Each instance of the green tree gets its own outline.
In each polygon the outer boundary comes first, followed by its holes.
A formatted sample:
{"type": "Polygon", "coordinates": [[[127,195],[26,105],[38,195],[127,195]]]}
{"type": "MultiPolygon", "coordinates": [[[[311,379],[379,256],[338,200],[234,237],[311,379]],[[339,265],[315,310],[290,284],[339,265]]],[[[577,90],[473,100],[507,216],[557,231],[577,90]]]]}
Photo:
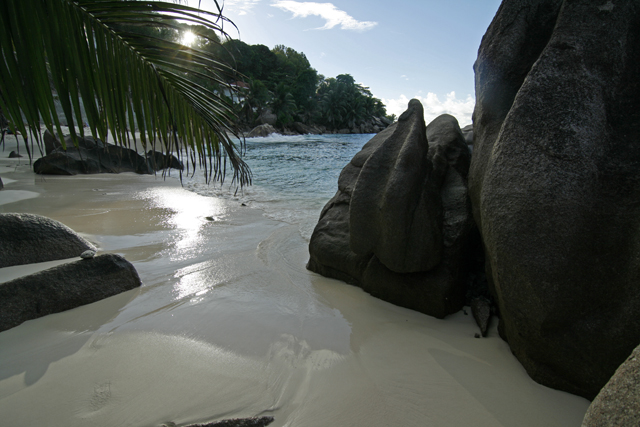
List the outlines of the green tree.
{"type": "Polygon", "coordinates": [[[227,83],[220,77],[231,73],[229,67],[205,50],[180,45],[176,40],[166,40],[166,34],[183,30],[175,19],[183,20],[195,25],[195,33],[213,43],[217,43],[211,32],[227,37],[221,25],[231,25],[219,9],[215,14],[183,5],[150,1],[42,0],[3,0],[0,4],[0,48],[3,59],[0,63],[0,107],[15,128],[24,135],[31,134],[39,141],[41,123],[54,133],[62,135],[61,124],[55,109],[54,96],[59,99],[72,137],[84,136],[81,112],[82,101],[91,135],[105,139],[110,130],[119,145],[129,145],[128,129],[134,126],[139,129],[144,149],[160,142],[166,152],[180,148],[196,151],[205,167],[208,178],[223,180],[227,160],[232,165],[235,180],[242,185],[250,183],[250,171],[241,158],[241,149],[226,135],[237,133],[233,123],[237,121],[228,105],[219,95],[195,82],[194,77],[211,80],[219,84],[227,83]],[[78,136],[73,124],[80,124],[78,136]]]}
{"type": "Polygon", "coordinates": [[[294,116],[298,110],[293,96],[288,86],[283,81],[277,85],[273,93],[273,97],[270,105],[273,113],[277,116],[276,126],[286,126],[294,121],[294,116]]]}
{"type": "Polygon", "coordinates": [[[237,40],[230,40],[222,44],[225,50],[220,57],[239,71],[230,77],[229,81],[241,80],[246,83],[257,80],[263,83],[270,96],[261,98],[265,102],[256,104],[255,90],[251,89],[245,94],[247,98],[237,107],[244,124],[248,126],[253,125],[251,112],[256,112],[257,108],[269,109],[278,116],[277,126],[286,126],[294,121],[298,121],[309,124],[322,124],[331,129],[354,128],[366,123],[371,123],[372,117],[384,117],[386,113],[385,107],[380,100],[374,97],[369,89],[355,82],[355,78],[349,74],[341,74],[334,78],[325,79],[313,69],[305,55],[283,45],[278,45],[269,51],[264,45],[249,45],[237,40]]]}
{"type": "Polygon", "coordinates": [[[307,122],[312,115],[315,108],[315,95],[319,81],[318,74],[316,70],[312,68],[308,60],[304,54],[283,45],[276,45],[272,51],[278,59],[278,69],[273,73],[273,77],[278,83],[285,82],[296,104],[297,108],[296,118],[300,121],[307,122]]]}
{"type": "Polygon", "coordinates": [[[241,102],[241,107],[239,115],[241,119],[250,126],[252,126],[256,119],[263,111],[271,100],[272,96],[262,81],[256,79],[252,79],[248,81],[249,88],[240,92],[244,98],[241,102]]]}
{"type": "Polygon", "coordinates": [[[306,123],[311,120],[317,108],[316,92],[318,85],[322,78],[315,69],[311,68],[299,72],[294,83],[292,94],[299,109],[297,114],[300,121],[306,123]]]}
{"type": "Polygon", "coordinates": [[[387,114],[383,103],[378,99],[373,97],[369,89],[359,84],[355,83],[355,79],[350,74],[342,74],[334,78],[328,78],[321,82],[318,88],[319,116],[317,120],[330,128],[338,129],[343,128],[355,128],[374,117],[382,117],[387,114]]]}

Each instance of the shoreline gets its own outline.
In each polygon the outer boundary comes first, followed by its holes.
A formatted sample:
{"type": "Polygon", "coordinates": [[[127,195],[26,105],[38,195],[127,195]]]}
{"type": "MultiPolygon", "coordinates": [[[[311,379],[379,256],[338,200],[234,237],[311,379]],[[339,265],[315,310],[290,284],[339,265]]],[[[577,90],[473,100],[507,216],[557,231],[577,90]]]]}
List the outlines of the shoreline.
{"type": "Polygon", "coordinates": [[[9,179],[0,193],[0,212],[26,212],[40,214],[59,220],[98,246],[100,252],[120,253],[136,266],[144,286],[86,306],[30,321],[0,334],[0,410],[7,425],[28,426],[43,422],[50,426],[113,425],[160,426],[171,421],[178,425],[266,415],[276,417],[271,426],[387,425],[579,426],[589,404],[586,399],[549,389],[532,381],[497,334],[495,321],[486,339],[473,338],[477,330],[472,316],[461,312],[440,320],[375,299],[358,288],[306,271],[307,243],[296,226],[269,218],[260,211],[233,200],[200,196],[181,187],[177,177],[128,174],[61,177],[34,175],[25,160],[1,159],[0,177],[9,179]],[[7,190],[37,193],[36,197],[3,203],[7,190]]]}

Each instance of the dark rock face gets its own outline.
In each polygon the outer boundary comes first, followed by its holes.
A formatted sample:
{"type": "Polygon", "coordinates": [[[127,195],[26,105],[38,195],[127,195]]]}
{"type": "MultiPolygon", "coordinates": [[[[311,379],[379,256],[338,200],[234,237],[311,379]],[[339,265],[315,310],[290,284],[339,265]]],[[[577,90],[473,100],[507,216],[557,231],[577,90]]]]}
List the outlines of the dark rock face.
{"type": "Polygon", "coordinates": [[[338,181],[338,192],[325,206],[310,241],[310,258],[307,268],[318,273],[358,285],[376,297],[441,318],[460,309],[464,302],[468,250],[467,239],[473,227],[466,185],[470,154],[456,120],[451,116],[441,116],[425,128],[422,105],[416,100],[411,100],[408,109],[397,122],[371,139],[343,170],[338,181]]]}
{"type": "Polygon", "coordinates": [[[401,123],[379,148],[371,154],[361,168],[351,196],[349,222],[351,251],[361,255],[374,254],[384,266],[398,273],[409,273],[430,270],[441,261],[443,247],[442,240],[442,208],[438,194],[439,190],[438,179],[430,179],[434,168],[427,156],[429,148],[421,103],[411,101],[409,108],[400,118],[401,123]]]}
{"type": "Polygon", "coordinates": [[[95,247],[72,230],[59,222],[39,215],[15,213],[0,214],[0,268],[17,265],[42,262],[75,257],[87,250],[95,250],[95,247]]]}
{"type": "Polygon", "coordinates": [[[640,3],[634,1],[505,0],[483,39],[475,66],[477,103],[474,113],[474,150],[469,183],[474,215],[481,231],[487,258],[487,278],[500,313],[499,331],[533,379],[548,386],[593,398],[640,340],[640,187],[640,3]]]}
{"type": "Polygon", "coordinates": [[[603,427],[636,426],[640,425],[640,347],[637,347],[625,362],[618,368],[613,376],[595,398],[589,407],[581,427],[603,427]]]}
{"type": "Polygon", "coordinates": [[[87,260],[81,260],[56,267],[0,284],[0,332],[9,329],[29,320],[70,309],[97,301],[140,286],[141,282],[134,267],[120,255],[106,254],[87,260]]]}

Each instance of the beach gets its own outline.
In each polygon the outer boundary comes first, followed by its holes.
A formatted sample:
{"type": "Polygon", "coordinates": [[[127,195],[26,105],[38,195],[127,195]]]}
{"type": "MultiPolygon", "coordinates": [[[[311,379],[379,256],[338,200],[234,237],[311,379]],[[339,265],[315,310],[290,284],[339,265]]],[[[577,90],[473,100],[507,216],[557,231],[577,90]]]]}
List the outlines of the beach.
{"type": "MultiPolygon", "coordinates": [[[[86,306],[32,320],[0,334],[0,411],[3,426],[160,426],[171,423],[185,425],[241,417],[274,416],[273,426],[579,426],[590,401],[545,387],[531,380],[498,334],[495,320],[486,338],[474,338],[478,330],[469,309],[440,320],[372,298],[359,288],[306,271],[308,236],[295,221],[283,221],[238,197],[207,197],[184,188],[175,170],[169,175],[103,174],[66,177],[34,175],[27,159],[7,159],[14,137],[8,137],[7,148],[0,152],[0,175],[6,187],[0,192],[0,213],[23,212],[44,215],[64,223],[98,247],[100,253],[118,253],[134,264],[143,283],[142,287],[86,306]]],[[[0,282],[58,263],[0,268],[0,282]]]]}

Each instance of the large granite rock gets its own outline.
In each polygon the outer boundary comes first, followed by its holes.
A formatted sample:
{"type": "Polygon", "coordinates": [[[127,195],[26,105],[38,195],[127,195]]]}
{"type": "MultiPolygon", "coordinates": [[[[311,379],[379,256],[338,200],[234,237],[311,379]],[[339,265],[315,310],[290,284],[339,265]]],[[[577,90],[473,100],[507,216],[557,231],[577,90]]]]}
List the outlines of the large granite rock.
{"type": "Polygon", "coordinates": [[[640,426],[640,345],[633,352],[623,364],[618,368],[613,376],[598,394],[589,407],[581,427],[608,427],[631,426],[640,426]]]}
{"type": "Polygon", "coordinates": [[[401,115],[398,127],[367,159],[360,170],[351,196],[349,222],[351,251],[360,255],[374,254],[384,266],[397,273],[410,273],[430,270],[441,261],[443,246],[442,225],[442,205],[439,195],[442,173],[435,173],[427,155],[429,150],[422,106],[417,100],[412,100],[407,111],[401,115]]]}
{"type": "Polygon", "coordinates": [[[75,257],[87,250],[95,250],[94,246],[62,223],[42,216],[22,213],[0,214],[0,268],[17,265],[42,262],[75,257]]]}
{"type": "Polygon", "coordinates": [[[12,328],[28,320],[63,311],[94,302],[140,286],[141,282],[135,268],[120,255],[106,254],[89,259],[84,259],[56,267],[0,284],[0,332],[12,328]]]}
{"type": "Polygon", "coordinates": [[[266,137],[277,132],[277,131],[272,125],[268,124],[263,124],[258,126],[257,126],[250,131],[246,136],[249,138],[258,137],[266,137]]]}
{"type": "Polygon", "coordinates": [[[640,3],[636,1],[550,0],[504,0],[482,41],[476,64],[476,108],[474,114],[474,151],[469,181],[474,216],[480,228],[486,252],[489,284],[501,315],[499,331],[532,378],[545,385],[593,398],[640,340],[640,166],[640,3]]]}
{"type": "Polygon", "coordinates": [[[470,154],[456,120],[451,116],[441,116],[425,128],[423,108],[419,101],[412,100],[407,111],[393,124],[370,140],[342,171],[338,183],[338,192],[325,206],[310,241],[310,258],[307,269],[358,285],[371,294],[387,301],[441,318],[460,309],[464,304],[469,234],[473,227],[466,187],[467,172],[470,154]]]}

